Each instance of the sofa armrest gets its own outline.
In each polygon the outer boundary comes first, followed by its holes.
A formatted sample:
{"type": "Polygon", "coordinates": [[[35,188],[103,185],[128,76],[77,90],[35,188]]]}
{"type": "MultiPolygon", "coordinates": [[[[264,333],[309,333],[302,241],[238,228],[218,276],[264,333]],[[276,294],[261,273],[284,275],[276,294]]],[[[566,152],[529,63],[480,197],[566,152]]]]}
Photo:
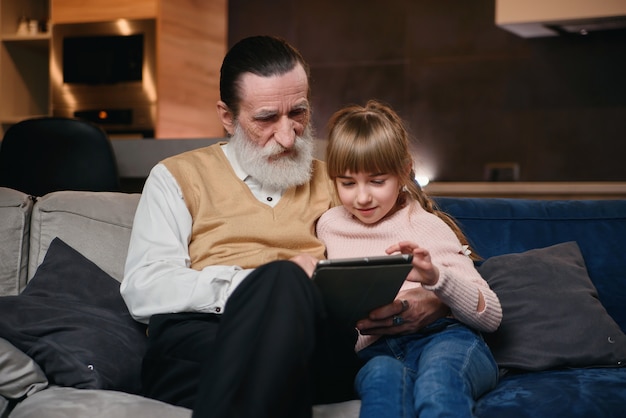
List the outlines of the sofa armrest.
{"type": "Polygon", "coordinates": [[[0,296],[9,295],[17,295],[24,287],[26,283],[28,262],[30,221],[33,205],[33,199],[26,194],[9,188],[0,187],[0,296]]]}

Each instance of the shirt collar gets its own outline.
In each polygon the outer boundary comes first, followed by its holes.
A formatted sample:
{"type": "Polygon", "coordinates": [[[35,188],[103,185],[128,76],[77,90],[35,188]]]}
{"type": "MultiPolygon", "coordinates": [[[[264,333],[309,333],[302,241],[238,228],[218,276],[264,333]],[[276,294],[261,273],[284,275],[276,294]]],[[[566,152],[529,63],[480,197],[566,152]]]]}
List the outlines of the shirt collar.
{"type": "Polygon", "coordinates": [[[260,201],[274,208],[278,203],[285,191],[272,189],[265,187],[257,180],[246,172],[240,165],[232,148],[227,144],[221,145],[223,151],[227,159],[231,165],[237,177],[249,187],[253,195],[260,201]]]}
{"type": "Polygon", "coordinates": [[[236,175],[241,181],[245,181],[250,175],[243,169],[239,163],[237,158],[231,147],[226,143],[221,146],[222,149],[225,155],[232,167],[236,175]]]}

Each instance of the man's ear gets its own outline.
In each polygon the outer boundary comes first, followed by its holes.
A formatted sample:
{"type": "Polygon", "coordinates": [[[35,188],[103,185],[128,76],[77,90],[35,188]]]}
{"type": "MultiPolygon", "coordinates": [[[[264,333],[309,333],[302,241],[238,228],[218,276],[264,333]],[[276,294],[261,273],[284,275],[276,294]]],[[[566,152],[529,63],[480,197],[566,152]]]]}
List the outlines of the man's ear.
{"type": "Polygon", "coordinates": [[[222,101],[217,101],[217,112],[220,119],[224,128],[230,137],[234,132],[234,116],[232,112],[226,104],[222,101]]]}

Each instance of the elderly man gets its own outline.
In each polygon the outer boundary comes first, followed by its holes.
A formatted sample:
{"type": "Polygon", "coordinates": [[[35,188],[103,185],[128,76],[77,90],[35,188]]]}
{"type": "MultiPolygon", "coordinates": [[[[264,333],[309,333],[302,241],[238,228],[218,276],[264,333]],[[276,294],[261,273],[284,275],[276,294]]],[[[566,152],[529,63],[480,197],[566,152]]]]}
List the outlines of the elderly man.
{"type": "MultiPolygon", "coordinates": [[[[147,179],[136,214],[121,292],[134,318],[148,324],[149,345],[142,369],[145,395],[194,410],[194,417],[311,417],[311,404],[343,400],[352,397],[353,378],[360,365],[353,350],[356,334],[355,329],[341,329],[326,317],[319,294],[310,277],[316,261],[324,257],[324,247],[314,235],[314,224],[323,212],[334,205],[333,190],[322,163],[313,158],[313,139],[310,125],[309,68],[299,52],[283,40],[263,35],[240,40],[226,55],[221,69],[220,94],[217,110],[230,141],[170,157],[154,167],[147,179]]],[[[378,309],[368,322],[373,333],[407,332],[419,328],[445,312],[445,307],[428,291],[410,299],[410,311],[403,314],[409,320],[401,327],[391,327],[391,317],[403,308],[399,302],[378,309]]]]}

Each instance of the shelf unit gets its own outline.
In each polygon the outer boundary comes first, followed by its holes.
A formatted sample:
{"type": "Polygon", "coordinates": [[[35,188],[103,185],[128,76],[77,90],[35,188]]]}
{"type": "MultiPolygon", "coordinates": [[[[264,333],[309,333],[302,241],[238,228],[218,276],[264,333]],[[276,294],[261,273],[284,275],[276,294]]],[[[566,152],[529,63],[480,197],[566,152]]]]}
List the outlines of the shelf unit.
{"type": "Polygon", "coordinates": [[[0,0],[0,129],[2,134],[12,124],[20,120],[50,114],[49,56],[50,52],[50,32],[47,27],[49,17],[50,5],[49,0],[0,0]],[[19,21],[24,17],[38,21],[38,32],[33,34],[18,34],[19,21]],[[42,33],[41,26],[46,26],[46,31],[42,33]]]}
{"type": "Polygon", "coordinates": [[[23,119],[52,114],[50,78],[56,75],[51,73],[50,58],[52,45],[51,26],[57,24],[108,21],[121,18],[132,19],[154,18],[157,22],[157,85],[159,93],[155,134],[158,138],[184,138],[219,137],[223,135],[223,128],[214,110],[219,96],[219,70],[227,45],[227,0],[181,1],[177,0],[37,0],[0,0],[0,139],[9,126],[23,119]],[[48,23],[46,32],[29,35],[17,35],[20,16],[48,23]]]}

